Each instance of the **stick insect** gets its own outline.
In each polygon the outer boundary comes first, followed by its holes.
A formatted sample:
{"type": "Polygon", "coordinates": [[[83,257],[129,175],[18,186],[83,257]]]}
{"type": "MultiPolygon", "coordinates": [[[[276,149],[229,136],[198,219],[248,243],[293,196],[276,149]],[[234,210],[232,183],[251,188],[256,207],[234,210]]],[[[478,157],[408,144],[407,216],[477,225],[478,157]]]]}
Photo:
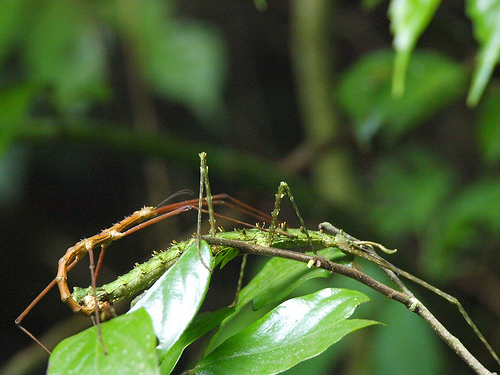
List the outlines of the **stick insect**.
{"type": "MultiPolygon", "coordinates": [[[[467,322],[474,330],[497,361],[498,357],[456,299],[421,280],[395,267],[377,254],[375,248],[387,253],[394,252],[381,245],[370,241],[360,241],[327,223],[321,223],[319,231],[307,231],[289,187],[286,183],[281,183],[276,198],[275,207],[270,217],[232,199],[225,198],[234,204],[244,208],[250,214],[272,221],[268,230],[256,226],[252,229],[215,233],[214,213],[210,203],[210,195],[207,172],[202,159],[202,170],[200,184],[200,198],[197,205],[193,200],[169,206],[170,211],[161,211],[153,218],[146,219],[139,223],[140,210],[102,233],[91,238],[93,242],[82,241],[73,247],[79,248],[85,245],[92,249],[103,243],[107,246],[111,242],[164,218],[193,208],[198,209],[199,216],[204,207],[208,207],[208,211],[211,216],[211,234],[202,238],[211,244],[239,249],[243,254],[245,251],[265,255],[288,257],[297,260],[297,253],[280,251],[279,248],[288,248],[310,246],[316,243],[326,247],[335,246],[347,253],[364,258],[380,266],[411,301],[408,307],[413,310],[422,309],[421,304],[397,277],[402,276],[414,281],[456,304],[467,322]],[[302,229],[290,229],[283,225],[277,225],[281,201],[287,194],[290,199],[302,225],[302,229]],[[201,201],[203,186],[207,187],[207,198],[201,201]],[[127,227],[122,228],[120,224],[127,227]]],[[[149,261],[136,267],[128,274],[124,275],[112,283],[96,288],[94,279],[91,287],[85,289],[76,288],[70,296],[67,285],[67,273],[63,275],[66,279],[56,279],[53,283],[60,283],[64,285],[61,295],[65,301],[71,300],[69,308],[77,306],[74,311],[90,315],[94,312],[102,310],[107,304],[111,304],[130,296],[148,287],[169,267],[177,260],[184,250],[186,242],[174,244],[168,251],[156,255],[149,261]],[[154,266],[161,263],[162,267],[154,266]]],[[[85,254],[84,250],[77,252],[70,248],[62,259],[63,266],[69,263],[68,269],[85,254]]],[[[307,265],[319,267],[326,263],[322,259],[310,257],[307,265]]],[[[213,196],[214,204],[222,204],[221,196],[213,196]]],[[[26,310],[20,317],[23,318],[27,314],[26,310]]],[[[201,238],[199,229],[196,238],[201,238]]]]}
{"type": "MultiPolygon", "coordinates": [[[[66,253],[59,259],[57,275],[26,308],[15,320],[15,324],[50,355],[50,350],[43,345],[31,332],[21,325],[22,321],[33,308],[56,284],[60,292],[61,300],[75,313],[87,316],[94,314],[98,324],[99,318],[99,312],[109,310],[111,306],[109,302],[97,300],[95,294],[83,303],[76,302],[72,296],[68,284],[68,273],[88,252],[90,260],[90,270],[93,290],[95,291],[96,282],[102,263],[105,251],[113,242],[144,228],[174,215],[194,209],[207,212],[203,207],[210,206],[211,226],[215,225],[213,216],[230,219],[222,215],[213,214],[213,205],[224,205],[238,210],[263,221],[272,220],[271,216],[264,214],[258,210],[226,194],[210,195],[208,180],[203,176],[200,199],[194,199],[158,207],[146,206],[128,216],[110,227],[91,237],[84,239],[67,249],[66,253]],[[97,265],[94,265],[94,257],[93,250],[99,247],[101,249],[97,265]],[[204,185],[207,190],[207,198],[201,199],[204,185]]],[[[246,224],[240,221],[231,219],[237,223],[242,225],[246,224]]]]}
{"type": "MultiPolygon", "coordinates": [[[[307,247],[312,244],[327,247],[337,247],[346,253],[367,259],[382,268],[403,293],[398,293],[411,311],[428,311],[414,296],[397,276],[402,276],[427,288],[456,305],[464,318],[488,349],[494,358],[499,358],[467,314],[460,303],[453,297],[432,286],[424,281],[396,267],[378,255],[374,249],[378,249],[389,254],[394,252],[377,243],[369,241],[361,241],[340,230],[328,223],[321,223],[318,231],[307,230],[304,225],[301,229],[286,228],[286,225],[277,225],[277,219],[280,209],[281,200],[285,195],[289,196],[295,207],[297,207],[287,184],[282,183],[278,192],[270,228],[267,232],[260,228],[218,232],[209,236],[203,236],[204,240],[214,245],[238,249],[240,252],[272,256],[277,256],[297,260],[307,259],[310,266],[319,267],[325,265],[324,260],[312,257],[307,258],[299,257],[297,252],[282,250],[297,247],[307,247]]],[[[172,246],[168,251],[158,254],[149,261],[136,267],[134,270],[111,283],[98,287],[96,293],[99,300],[115,303],[134,294],[147,287],[156,279],[155,272],[158,263],[175,262],[186,247],[187,242],[181,242],[172,246]]],[[[85,289],[75,288],[73,295],[74,300],[81,304],[93,297],[93,289],[90,287],[85,289]]],[[[490,373],[482,367],[478,365],[477,373],[490,373]]],[[[395,296],[397,292],[391,289],[385,294],[395,296]]],[[[356,279],[362,275],[358,272],[350,275],[356,279]]],[[[301,223],[303,221],[298,213],[301,223]]]]}

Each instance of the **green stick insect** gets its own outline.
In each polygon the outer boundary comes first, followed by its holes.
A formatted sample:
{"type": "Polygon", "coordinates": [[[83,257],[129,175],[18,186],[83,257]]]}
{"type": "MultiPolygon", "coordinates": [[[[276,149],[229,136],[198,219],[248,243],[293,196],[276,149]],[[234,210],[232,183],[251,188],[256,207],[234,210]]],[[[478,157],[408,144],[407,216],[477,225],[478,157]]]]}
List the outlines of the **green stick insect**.
{"type": "MultiPolygon", "coordinates": [[[[106,247],[113,241],[169,216],[192,209],[198,209],[198,225],[196,238],[172,244],[168,250],[157,253],[145,263],[136,266],[128,273],[107,284],[96,288],[94,272],[92,286],[85,288],[75,287],[71,294],[67,285],[67,273],[59,271],[58,276],[53,283],[62,284],[61,297],[74,311],[88,315],[102,311],[122,300],[133,296],[149,288],[163,275],[174,266],[195,241],[201,264],[212,273],[213,265],[203,261],[199,244],[204,241],[212,246],[211,251],[218,263],[225,264],[237,255],[254,254],[289,259],[307,264],[311,272],[315,269],[323,269],[350,277],[405,305],[410,311],[414,312],[427,322],[446,343],[478,374],[491,374],[428,310],[411,292],[399,278],[404,277],[428,289],[454,304],[495,359],[500,364],[498,356],[456,298],[395,266],[377,254],[376,249],[388,254],[395,252],[375,242],[358,240],[328,223],[321,223],[318,230],[307,230],[294,198],[287,184],[282,182],[279,187],[272,216],[264,214],[253,208],[225,195],[211,196],[206,163],[206,154],[201,153],[200,196],[197,202],[193,200],[159,208],[143,208],[109,229],[70,248],[59,265],[69,264],[68,270],[78,260],[97,245],[106,247]],[[215,230],[215,216],[224,217],[214,212],[213,205],[225,204],[235,207],[261,220],[270,220],[270,228],[257,225],[231,231],[215,230]],[[399,290],[394,289],[374,279],[351,266],[339,263],[339,255],[351,257],[361,257],[379,266],[399,290]],[[282,200],[285,196],[289,197],[302,225],[299,229],[288,228],[278,220],[282,200]],[[202,212],[208,212],[210,219],[210,234],[202,237],[200,226],[202,212]],[[334,248],[339,251],[333,256],[327,257],[313,249],[318,248],[334,248]],[[296,248],[311,248],[312,252],[307,253],[289,250],[296,248]],[[202,198],[205,189],[207,198],[202,198]],[[73,250],[81,247],[87,250],[73,250]]],[[[238,311],[246,301],[239,302],[236,297],[232,306],[238,311]]],[[[24,311],[15,323],[20,323],[28,311],[24,311]]],[[[241,288],[242,270],[237,289],[241,288]]]]}

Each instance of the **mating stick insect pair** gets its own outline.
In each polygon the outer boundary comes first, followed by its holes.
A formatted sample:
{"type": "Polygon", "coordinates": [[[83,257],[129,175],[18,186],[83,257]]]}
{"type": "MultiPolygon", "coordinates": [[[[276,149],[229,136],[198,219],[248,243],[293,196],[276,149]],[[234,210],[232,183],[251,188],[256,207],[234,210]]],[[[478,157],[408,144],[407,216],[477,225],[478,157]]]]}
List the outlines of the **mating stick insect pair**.
{"type": "MultiPolygon", "coordinates": [[[[321,223],[319,231],[308,231],[289,188],[286,183],[281,183],[276,196],[275,206],[271,216],[263,213],[225,194],[211,196],[206,163],[206,154],[201,153],[200,198],[158,207],[144,207],[107,229],[96,235],[80,241],[68,249],[59,261],[57,276],[21,314],[15,321],[18,326],[49,353],[48,349],[21,325],[22,320],[53,286],[58,286],[62,301],[66,303],[73,312],[89,316],[94,314],[99,330],[99,313],[110,309],[113,303],[133,295],[147,288],[178,260],[185,248],[185,243],[174,244],[170,250],[158,254],[142,265],[138,265],[128,274],[122,276],[115,281],[97,288],[96,283],[105,250],[115,241],[161,220],[192,209],[198,210],[197,242],[199,247],[201,236],[200,228],[201,220],[201,212],[208,212],[210,219],[210,236],[203,236],[204,240],[214,245],[234,248],[243,253],[257,253],[265,255],[288,257],[299,261],[298,253],[284,250],[278,251],[278,248],[306,247],[318,244],[327,247],[336,247],[344,252],[367,259],[381,267],[401,291],[409,309],[421,311],[425,308],[402,283],[398,276],[407,278],[429,289],[457,306],[464,318],[498,362],[498,357],[457,300],[451,296],[393,265],[376,254],[375,248],[387,253],[394,252],[381,245],[370,241],[360,241],[327,223],[321,223]],[[228,218],[214,213],[213,205],[225,205],[239,210],[262,221],[267,221],[271,223],[269,230],[259,226],[249,225],[237,220],[232,220],[238,224],[254,228],[245,230],[236,230],[229,232],[215,232],[215,217],[228,218]],[[68,284],[68,272],[89,252],[92,285],[87,289],[77,288],[71,294],[68,284]],[[289,197],[302,225],[301,229],[290,229],[278,224],[281,200],[287,195],[289,197]],[[94,249],[101,247],[98,264],[94,266],[94,249]],[[206,188],[206,198],[202,197],[206,188]],[[153,262],[162,266],[152,266],[153,262]]],[[[333,263],[319,257],[309,257],[308,266],[323,267],[328,266],[330,270],[337,270],[333,263]]],[[[105,353],[105,343],[99,334],[105,353]]],[[[388,296],[398,293],[389,291],[388,296]]],[[[242,285],[240,276],[238,288],[242,285]]],[[[367,284],[373,280],[367,277],[367,284]]],[[[213,252],[217,252],[217,248],[213,247],[213,252]]]]}

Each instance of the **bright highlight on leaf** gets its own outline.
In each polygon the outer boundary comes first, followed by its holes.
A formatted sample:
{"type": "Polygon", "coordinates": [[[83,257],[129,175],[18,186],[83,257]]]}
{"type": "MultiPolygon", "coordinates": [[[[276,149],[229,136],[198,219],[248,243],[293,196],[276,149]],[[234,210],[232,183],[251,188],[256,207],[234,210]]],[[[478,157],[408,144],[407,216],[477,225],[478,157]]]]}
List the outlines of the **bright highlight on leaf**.
{"type": "Polygon", "coordinates": [[[194,374],[274,374],[284,371],[300,362],[317,355],[349,333],[364,327],[378,323],[370,320],[348,319],[359,304],[368,301],[368,297],[360,292],[344,289],[327,288],[312,294],[292,299],[283,303],[250,326],[225,341],[200,362],[194,369],[194,374]]]}
{"type": "MultiPolygon", "coordinates": [[[[144,308],[150,315],[154,325],[154,329],[159,341],[158,348],[162,354],[169,350],[180,337],[196,314],[205,296],[209,284],[211,273],[200,261],[195,240],[181,257],[178,262],[165,273],[141,298],[129,312],[144,308]]],[[[211,249],[205,241],[200,242],[200,251],[206,265],[212,264],[211,249]]]]}

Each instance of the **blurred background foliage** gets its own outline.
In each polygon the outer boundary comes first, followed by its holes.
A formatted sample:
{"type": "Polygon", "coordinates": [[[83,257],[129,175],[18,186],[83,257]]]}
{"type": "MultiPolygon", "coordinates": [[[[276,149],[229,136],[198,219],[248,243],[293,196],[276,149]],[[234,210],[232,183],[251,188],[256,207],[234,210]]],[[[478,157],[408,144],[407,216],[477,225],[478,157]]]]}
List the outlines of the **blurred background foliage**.
{"type": "MultiPolygon", "coordinates": [[[[57,260],[67,248],[85,236],[90,236],[144,205],[154,205],[182,188],[198,189],[198,153],[207,150],[213,193],[224,192],[270,213],[279,181],[287,180],[311,229],[326,219],[357,237],[376,241],[400,250],[390,261],[458,296],[495,348],[500,348],[500,261],[497,253],[500,246],[500,83],[494,67],[498,59],[499,1],[360,1],[263,1],[147,0],[140,1],[22,0],[3,2],[0,17],[0,233],[2,237],[2,359],[28,367],[26,373],[35,373],[31,359],[41,358],[38,368],[44,369],[46,358],[13,324],[14,319],[56,273],[57,260]]],[[[304,363],[295,372],[324,374],[417,374],[470,373],[469,369],[442,344],[423,323],[400,307],[370,292],[373,302],[359,311],[365,318],[381,320],[388,326],[372,327],[346,338],[318,358],[304,363]]],[[[195,225],[195,215],[185,215],[140,232],[109,250],[101,281],[114,278],[171,241],[189,236],[195,225]]],[[[66,327],[77,329],[83,319],[73,318],[53,290],[26,319],[26,326],[50,345],[70,334],[66,327]]],[[[419,297],[491,369],[493,363],[451,304],[422,291],[419,297]]],[[[211,286],[214,306],[230,302],[239,269],[235,266],[225,268],[211,286]]],[[[71,274],[70,284],[85,286],[90,281],[85,264],[71,274]]],[[[351,281],[334,277],[329,283],[368,291],[351,281]]],[[[293,210],[287,207],[282,218],[296,225],[293,210]]],[[[364,270],[377,275],[377,270],[362,262],[364,270]]]]}

